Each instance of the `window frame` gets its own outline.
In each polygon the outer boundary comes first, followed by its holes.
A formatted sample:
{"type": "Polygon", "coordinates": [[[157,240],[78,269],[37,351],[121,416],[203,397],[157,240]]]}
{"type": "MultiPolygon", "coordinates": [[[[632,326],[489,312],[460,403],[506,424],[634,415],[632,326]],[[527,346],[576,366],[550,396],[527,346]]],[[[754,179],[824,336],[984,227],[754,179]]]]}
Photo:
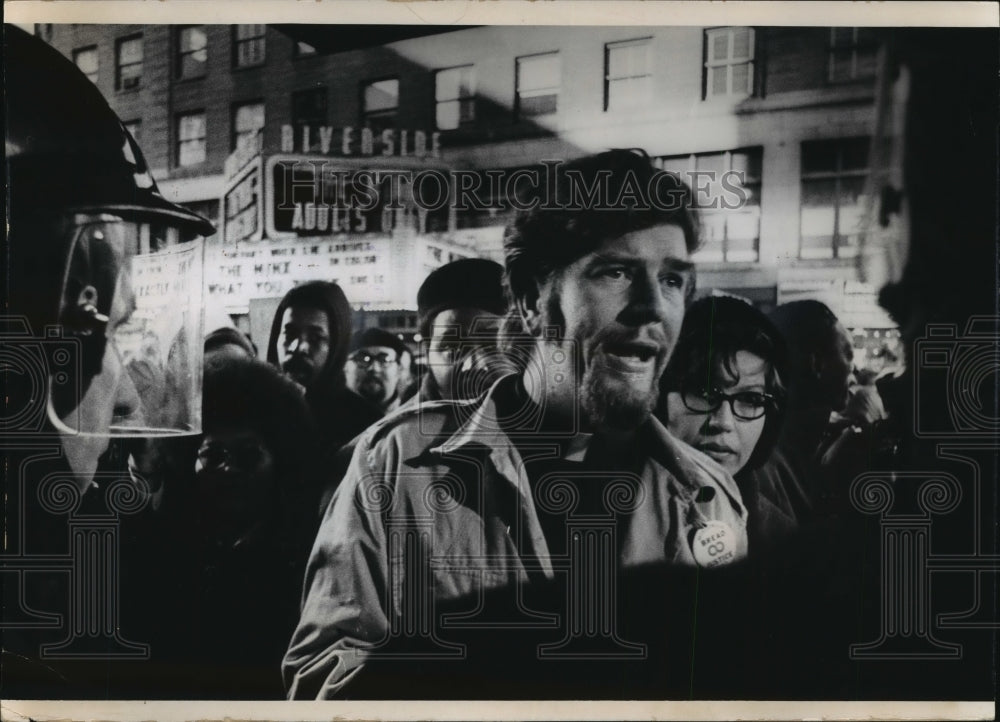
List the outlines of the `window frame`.
{"type": "Polygon", "coordinates": [[[877,38],[867,41],[858,39],[859,31],[864,30],[872,31],[875,29],[862,27],[850,27],[852,38],[850,44],[837,46],[837,30],[845,30],[848,26],[829,27],[827,61],[827,83],[833,85],[843,84],[873,80],[877,74],[877,65],[878,45],[877,38]],[[850,70],[849,77],[834,77],[835,64],[834,59],[836,54],[850,51],[850,70]],[[872,51],[871,73],[863,75],[858,75],[858,62],[859,52],[872,51]]]}
{"type": "Polygon", "coordinates": [[[400,104],[400,95],[401,83],[398,75],[391,75],[362,81],[360,87],[360,101],[359,105],[360,111],[360,128],[370,128],[375,133],[389,127],[396,127],[400,104]],[[395,96],[396,102],[394,106],[376,110],[367,110],[366,89],[385,82],[396,82],[396,92],[395,96]],[[373,119],[378,120],[392,117],[392,123],[385,125],[380,123],[374,124],[369,123],[373,119]]]}
{"type": "Polygon", "coordinates": [[[752,26],[721,26],[712,28],[706,28],[703,32],[703,69],[702,76],[704,100],[731,99],[736,100],[749,97],[754,97],[757,91],[757,66],[758,58],[756,29],[752,26]],[[747,80],[748,87],[746,91],[733,92],[733,67],[748,65],[747,80]],[[734,57],[735,33],[744,29],[749,33],[748,46],[748,55],[744,57],[734,57]],[[713,39],[722,33],[727,33],[727,56],[722,60],[713,59],[713,39]],[[726,93],[717,93],[713,91],[715,72],[721,68],[726,68],[726,93]]]}
{"type": "MultiPolygon", "coordinates": [[[[842,181],[846,179],[862,180],[862,189],[867,189],[871,174],[871,139],[868,135],[842,138],[809,140],[801,142],[800,149],[800,192],[799,211],[798,258],[805,260],[855,258],[860,247],[860,242],[856,245],[845,242],[849,236],[841,232],[841,219],[843,206],[841,202],[842,181]],[[804,208],[805,188],[808,182],[823,182],[834,180],[834,220],[830,241],[830,255],[803,255],[804,239],[802,224],[802,212],[804,208]],[[833,171],[813,171],[807,173],[805,169],[806,147],[811,145],[817,148],[824,145],[836,148],[836,163],[833,171]],[[865,169],[844,169],[844,157],[848,144],[853,142],[863,143],[867,145],[867,154],[865,169]],[[845,247],[853,248],[855,253],[843,254],[841,249],[845,247]]],[[[809,246],[816,249],[821,246],[809,246]]]]}
{"type": "MultiPolygon", "coordinates": [[[[254,99],[242,101],[232,103],[230,110],[230,152],[235,151],[238,147],[241,134],[237,127],[237,120],[240,109],[259,106],[261,111],[261,125],[254,130],[257,135],[263,132],[266,125],[266,102],[262,99],[254,99]]],[[[246,135],[250,131],[244,131],[246,135]]]]}
{"type": "Polygon", "coordinates": [[[293,91],[290,95],[290,104],[289,113],[294,136],[294,147],[297,149],[301,147],[301,126],[306,125],[326,125],[329,111],[329,89],[325,86],[317,86],[293,91]],[[296,113],[297,99],[304,97],[308,94],[314,94],[318,97],[322,97],[322,118],[318,115],[314,118],[308,118],[304,119],[296,113]]]}
{"type": "Polygon", "coordinates": [[[98,45],[90,45],[74,49],[72,52],[72,59],[75,66],[92,82],[96,85],[98,83],[100,68],[100,63],[98,45]],[[93,53],[94,63],[94,71],[88,72],[81,67],[79,60],[82,55],[93,53]]]}
{"type": "Polygon", "coordinates": [[[234,70],[239,70],[258,67],[264,65],[266,61],[266,40],[267,24],[234,24],[231,29],[231,46],[232,50],[231,65],[234,70]],[[242,62],[240,54],[242,49],[248,47],[256,47],[259,43],[259,57],[253,58],[246,62],[242,62]],[[238,37],[241,28],[260,28],[260,34],[242,38],[238,37]]]}
{"type": "Polygon", "coordinates": [[[175,41],[174,76],[175,80],[183,81],[203,78],[207,75],[209,42],[208,38],[207,25],[182,25],[177,27],[175,41]],[[182,43],[185,31],[201,27],[205,37],[205,42],[203,47],[190,50],[182,50],[182,43]],[[185,65],[184,61],[186,57],[195,55],[200,52],[204,52],[205,58],[200,63],[200,72],[193,74],[185,74],[184,69],[185,65]]]}
{"type": "Polygon", "coordinates": [[[207,115],[204,109],[180,112],[175,115],[175,130],[176,144],[174,156],[174,160],[176,168],[189,168],[196,167],[205,163],[208,157],[208,149],[207,142],[208,138],[207,115]],[[183,138],[181,133],[183,119],[201,116],[203,131],[202,135],[191,138],[183,138]],[[182,163],[182,152],[185,144],[200,140],[202,149],[202,158],[196,162],[182,163]]]}
{"type": "Polygon", "coordinates": [[[532,118],[542,118],[548,116],[556,116],[559,112],[559,99],[561,94],[562,78],[562,65],[560,51],[554,50],[515,57],[515,94],[514,105],[515,119],[519,121],[532,118]],[[522,66],[527,61],[534,61],[548,57],[554,58],[558,64],[558,84],[554,86],[540,86],[527,89],[531,95],[524,96],[522,86],[522,66]],[[545,95],[553,95],[555,99],[555,107],[551,111],[535,113],[525,113],[523,105],[522,97],[541,97],[545,95]],[[545,93],[540,91],[552,90],[554,88],[555,92],[545,93]]]}
{"type": "Polygon", "coordinates": [[[115,90],[119,92],[135,91],[142,87],[142,79],[144,67],[144,40],[142,32],[116,39],[115,48],[115,90]],[[139,60],[128,63],[123,63],[122,58],[122,49],[128,42],[138,41],[140,50],[139,53],[139,60]],[[122,72],[123,68],[136,66],[139,65],[139,72],[134,85],[127,87],[123,85],[122,72]]]}
{"type": "Polygon", "coordinates": [[[652,78],[651,48],[652,44],[652,36],[643,37],[605,43],[604,48],[604,112],[612,112],[623,110],[628,110],[648,104],[651,98],[652,78]],[[641,46],[644,50],[644,72],[638,75],[632,74],[611,77],[611,55],[614,50],[641,46]],[[613,83],[617,82],[646,80],[645,96],[641,101],[615,107],[612,107],[612,95],[611,91],[613,83]]]}
{"type": "Polygon", "coordinates": [[[469,63],[437,70],[434,74],[435,84],[435,127],[442,131],[448,131],[475,126],[477,119],[477,80],[474,63],[469,63]],[[462,95],[463,84],[460,77],[458,85],[458,93],[455,97],[439,98],[439,81],[443,73],[465,70],[469,69],[470,81],[467,86],[469,90],[469,95],[462,95]],[[439,109],[446,103],[458,103],[458,121],[455,126],[445,127],[439,123],[439,109]],[[464,107],[471,107],[470,118],[463,120],[463,111],[464,107]]]}
{"type": "MultiPolygon", "coordinates": [[[[708,224],[703,220],[717,215],[725,219],[723,226],[723,234],[720,240],[722,259],[701,258],[697,256],[711,249],[701,248],[694,254],[695,261],[703,263],[760,263],[760,255],[762,203],[760,190],[757,191],[755,203],[748,206],[757,210],[720,208],[716,209],[708,208],[699,211],[703,221],[701,225],[704,229],[708,224]],[[731,258],[732,255],[742,249],[730,249],[730,231],[732,214],[741,213],[751,213],[756,216],[756,230],[752,247],[752,258],[731,258]]],[[[699,160],[704,160],[712,157],[721,156],[724,162],[723,174],[733,171],[733,157],[737,154],[744,154],[750,157],[755,155],[760,169],[759,175],[744,179],[743,187],[755,187],[762,190],[763,182],[764,156],[764,145],[758,145],[657,157],[654,162],[658,168],[664,169],[666,161],[686,159],[686,166],[683,173],[690,174],[699,172],[699,160]]],[[[691,186],[690,178],[681,177],[684,182],[691,186]]]]}

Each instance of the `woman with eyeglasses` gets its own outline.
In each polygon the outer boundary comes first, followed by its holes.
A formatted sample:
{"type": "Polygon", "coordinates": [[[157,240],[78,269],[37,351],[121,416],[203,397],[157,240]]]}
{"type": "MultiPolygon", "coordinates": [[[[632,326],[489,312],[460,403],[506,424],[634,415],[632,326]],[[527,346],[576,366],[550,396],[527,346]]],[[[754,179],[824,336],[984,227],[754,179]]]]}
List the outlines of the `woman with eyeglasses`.
{"type": "Polygon", "coordinates": [[[267,363],[247,358],[225,357],[206,364],[203,387],[203,433],[197,446],[187,452],[184,473],[168,481],[162,513],[161,556],[150,565],[155,613],[147,615],[158,620],[150,642],[153,658],[195,697],[223,699],[249,695],[276,699],[284,697],[279,664],[298,617],[300,589],[309,547],[315,532],[315,493],[307,483],[316,469],[314,433],[305,399],[296,384],[267,363]]]}
{"type": "Polygon", "coordinates": [[[748,511],[748,531],[751,553],[755,543],[775,525],[793,526],[793,504],[780,490],[763,490],[750,481],[750,472],[767,462],[775,446],[783,420],[787,355],[783,338],[766,316],[747,302],[735,297],[709,296],[693,303],[686,312],[681,332],[667,368],[661,379],[661,392],[657,414],[675,436],[715,460],[736,479],[748,511]]]}

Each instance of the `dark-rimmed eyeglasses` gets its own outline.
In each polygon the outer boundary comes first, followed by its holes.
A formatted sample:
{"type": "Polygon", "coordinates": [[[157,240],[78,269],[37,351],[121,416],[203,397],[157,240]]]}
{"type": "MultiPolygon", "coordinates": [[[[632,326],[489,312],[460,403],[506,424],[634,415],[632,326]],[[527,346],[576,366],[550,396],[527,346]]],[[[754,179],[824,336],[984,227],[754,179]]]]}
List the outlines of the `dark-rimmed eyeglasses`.
{"type": "Polygon", "coordinates": [[[367,368],[377,363],[381,366],[385,367],[397,363],[398,359],[384,352],[375,354],[360,352],[349,357],[353,362],[360,367],[367,368]]]}
{"type": "Polygon", "coordinates": [[[680,394],[685,407],[692,412],[706,414],[713,413],[719,409],[724,402],[728,402],[734,416],[739,419],[748,421],[759,419],[776,407],[776,398],[769,394],[755,391],[741,391],[730,395],[716,389],[702,390],[685,389],[680,394]]]}
{"type": "Polygon", "coordinates": [[[231,469],[239,469],[247,472],[257,467],[264,454],[264,448],[258,442],[248,441],[239,443],[227,444],[211,443],[204,445],[198,450],[197,457],[202,469],[213,470],[220,468],[224,465],[231,469]]]}

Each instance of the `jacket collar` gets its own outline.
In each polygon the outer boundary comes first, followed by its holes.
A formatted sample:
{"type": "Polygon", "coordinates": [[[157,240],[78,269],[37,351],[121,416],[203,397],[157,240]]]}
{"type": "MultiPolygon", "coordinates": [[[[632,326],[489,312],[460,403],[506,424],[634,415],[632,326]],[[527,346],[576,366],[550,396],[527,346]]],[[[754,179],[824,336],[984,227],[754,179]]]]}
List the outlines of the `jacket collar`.
{"type": "MultiPolygon", "coordinates": [[[[494,450],[514,447],[513,439],[503,430],[498,420],[497,398],[499,394],[512,392],[511,386],[518,381],[517,373],[511,373],[500,378],[481,399],[455,402],[457,413],[466,419],[455,432],[440,445],[427,449],[429,453],[444,455],[451,454],[474,443],[494,450]]],[[[653,415],[638,430],[648,440],[643,445],[644,449],[655,461],[668,470],[692,474],[696,465],[688,459],[689,448],[673,437],[653,415]]],[[[572,436],[560,437],[564,460],[582,461],[593,437],[590,433],[578,433],[572,436]]]]}
{"type": "Polygon", "coordinates": [[[700,479],[711,478],[734,502],[740,502],[741,496],[733,477],[711,458],[676,438],[669,431],[655,416],[651,416],[644,426],[648,441],[646,447],[653,462],[667,471],[691,493],[696,493],[703,484],[692,483],[700,479]]]}
{"type": "MultiPolygon", "coordinates": [[[[642,451],[652,463],[662,468],[692,492],[697,492],[697,480],[710,477],[732,498],[738,501],[741,497],[735,482],[729,474],[712,459],[675,438],[655,416],[651,415],[640,428],[642,451]]],[[[439,445],[428,449],[431,454],[449,455],[474,443],[492,450],[491,456],[501,451],[506,457],[515,445],[499,424],[496,397],[502,393],[510,393],[510,385],[517,382],[517,374],[511,374],[500,378],[480,400],[457,402],[456,411],[467,418],[457,431],[439,445]]],[[[563,457],[569,460],[582,460],[592,438],[591,434],[579,434],[565,439],[563,457]]]]}
{"type": "Polygon", "coordinates": [[[481,399],[452,401],[456,414],[460,418],[464,416],[465,420],[451,436],[438,446],[427,449],[431,454],[451,454],[473,443],[493,449],[512,446],[512,441],[502,429],[498,420],[499,415],[497,409],[496,396],[507,391],[510,384],[516,382],[517,374],[510,374],[498,379],[481,399]]]}
{"type": "MultiPolygon", "coordinates": [[[[448,455],[471,444],[476,444],[495,450],[503,449],[507,450],[514,449],[515,445],[513,439],[500,425],[497,404],[497,395],[513,393],[513,387],[519,380],[518,373],[510,373],[497,380],[485,395],[479,399],[455,403],[459,404],[456,410],[466,418],[456,432],[439,446],[428,449],[430,453],[448,455]]],[[[593,435],[588,433],[579,432],[572,435],[562,435],[554,438],[558,440],[562,458],[569,460],[582,461],[593,435]]],[[[523,432],[531,437],[531,430],[523,432]]]]}

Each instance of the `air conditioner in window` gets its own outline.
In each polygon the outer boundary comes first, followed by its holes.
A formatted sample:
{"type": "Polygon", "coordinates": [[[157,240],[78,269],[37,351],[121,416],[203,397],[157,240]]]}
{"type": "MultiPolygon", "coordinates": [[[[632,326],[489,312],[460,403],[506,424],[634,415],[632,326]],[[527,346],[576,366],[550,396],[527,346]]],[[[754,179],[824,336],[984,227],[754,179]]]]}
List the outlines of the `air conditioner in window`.
{"type": "Polygon", "coordinates": [[[122,79],[122,89],[134,89],[139,87],[141,78],[138,76],[133,77],[127,77],[122,79]]]}

